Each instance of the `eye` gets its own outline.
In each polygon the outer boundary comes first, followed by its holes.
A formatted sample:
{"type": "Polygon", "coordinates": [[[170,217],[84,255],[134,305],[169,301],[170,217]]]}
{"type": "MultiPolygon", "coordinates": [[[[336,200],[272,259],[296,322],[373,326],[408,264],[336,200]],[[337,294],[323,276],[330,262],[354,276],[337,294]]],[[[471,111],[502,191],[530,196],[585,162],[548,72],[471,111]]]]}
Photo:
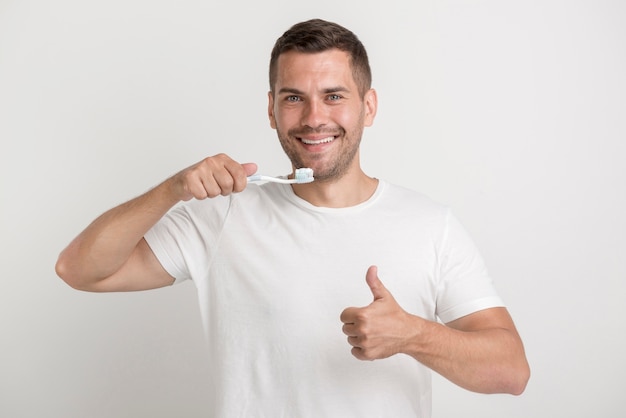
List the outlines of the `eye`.
{"type": "Polygon", "coordinates": [[[294,95],[289,95],[291,96],[286,96],[285,100],[288,102],[297,102],[301,100],[302,99],[298,96],[294,95]]]}
{"type": "Polygon", "coordinates": [[[341,99],[342,97],[340,95],[336,94],[331,94],[327,96],[327,99],[330,101],[336,101],[341,99]]]}

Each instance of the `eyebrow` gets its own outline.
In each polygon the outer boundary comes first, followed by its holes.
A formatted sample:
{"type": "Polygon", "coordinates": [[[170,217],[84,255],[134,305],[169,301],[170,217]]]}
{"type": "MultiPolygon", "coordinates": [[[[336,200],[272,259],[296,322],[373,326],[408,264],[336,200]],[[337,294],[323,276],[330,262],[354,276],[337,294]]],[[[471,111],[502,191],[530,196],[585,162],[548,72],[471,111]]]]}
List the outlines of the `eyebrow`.
{"type": "MultiPolygon", "coordinates": [[[[341,92],[349,92],[349,90],[345,87],[338,86],[336,87],[332,87],[324,89],[323,89],[322,93],[327,94],[341,92]]],[[[278,92],[280,94],[294,94],[301,95],[305,94],[304,92],[299,90],[295,88],[283,87],[285,88],[281,88],[278,92]]]]}

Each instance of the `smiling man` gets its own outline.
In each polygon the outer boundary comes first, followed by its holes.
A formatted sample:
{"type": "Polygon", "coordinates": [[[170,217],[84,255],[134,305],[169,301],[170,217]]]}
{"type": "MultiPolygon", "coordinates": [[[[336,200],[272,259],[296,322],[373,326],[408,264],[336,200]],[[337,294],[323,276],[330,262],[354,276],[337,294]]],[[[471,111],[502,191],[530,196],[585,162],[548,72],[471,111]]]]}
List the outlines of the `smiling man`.
{"type": "Polygon", "coordinates": [[[372,195],[378,182],[365,175],[360,168],[359,147],[364,127],[370,126],[373,122],[377,106],[376,94],[374,90],[358,85],[353,75],[350,53],[334,48],[320,52],[300,52],[294,49],[274,57],[270,68],[271,86],[268,110],[271,126],[276,129],[283,149],[295,167],[308,167],[313,169],[318,185],[325,185],[323,193],[307,193],[307,188],[294,187],[299,195],[314,205],[332,207],[349,206],[360,203],[372,195]],[[349,184],[358,184],[358,187],[345,188],[349,184]]]}
{"type": "Polygon", "coordinates": [[[448,209],[418,193],[366,175],[360,167],[359,148],[364,128],[373,124],[378,104],[365,48],[352,32],[334,23],[316,19],[294,25],[277,40],[270,58],[269,120],[294,168],[312,167],[316,181],[304,184],[249,184],[246,177],[256,173],[255,163],[241,163],[221,153],[184,169],[145,194],[107,212],[93,222],[62,252],[56,266],[58,274],[73,288],[91,291],[121,291],[151,289],[187,280],[195,282],[209,348],[207,352],[214,384],[207,396],[207,412],[214,417],[429,417],[431,413],[431,369],[464,388],[483,393],[522,393],[530,375],[522,343],[509,314],[497,294],[477,249],[448,209]]]}

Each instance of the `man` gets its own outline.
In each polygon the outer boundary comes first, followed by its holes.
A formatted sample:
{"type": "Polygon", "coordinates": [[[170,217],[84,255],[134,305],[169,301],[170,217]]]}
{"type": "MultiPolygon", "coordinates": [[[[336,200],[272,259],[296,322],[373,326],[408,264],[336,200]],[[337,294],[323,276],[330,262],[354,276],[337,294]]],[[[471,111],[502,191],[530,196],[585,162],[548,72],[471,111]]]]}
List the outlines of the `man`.
{"type": "Polygon", "coordinates": [[[294,25],[275,43],[270,62],[269,120],[294,168],[312,167],[316,181],[305,184],[248,184],[247,178],[257,170],[255,163],[240,164],[224,153],[209,157],[175,175],[143,195],[106,212],[85,229],[60,255],[56,271],[67,283],[78,289],[100,292],[152,289],[190,278],[197,286],[204,328],[208,336],[211,373],[214,384],[207,403],[214,416],[321,417],[430,417],[430,368],[470,391],[521,394],[530,375],[521,340],[509,315],[499,299],[479,255],[468,236],[447,209],[416,193],[364,174],[360,166],[359,147],[364,127],[372,125],[378,107],[365,48],[353,33],[338,25],[317,19],[294,25]]]}

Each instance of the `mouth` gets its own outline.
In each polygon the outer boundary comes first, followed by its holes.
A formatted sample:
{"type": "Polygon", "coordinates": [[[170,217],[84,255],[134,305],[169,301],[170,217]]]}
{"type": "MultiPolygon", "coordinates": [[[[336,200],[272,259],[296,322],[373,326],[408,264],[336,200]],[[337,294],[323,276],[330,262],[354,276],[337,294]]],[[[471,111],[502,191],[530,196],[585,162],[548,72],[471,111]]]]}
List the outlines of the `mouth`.
{"type": "Polygon", "coordinates": [[[313,139],[315,138],[304,138],[302,137],[298,138],[301,142],[307,145],[317,145],[326,144],[331,142],[335,140],[336,136],[328,136],[328,137],[313,139]]]}

